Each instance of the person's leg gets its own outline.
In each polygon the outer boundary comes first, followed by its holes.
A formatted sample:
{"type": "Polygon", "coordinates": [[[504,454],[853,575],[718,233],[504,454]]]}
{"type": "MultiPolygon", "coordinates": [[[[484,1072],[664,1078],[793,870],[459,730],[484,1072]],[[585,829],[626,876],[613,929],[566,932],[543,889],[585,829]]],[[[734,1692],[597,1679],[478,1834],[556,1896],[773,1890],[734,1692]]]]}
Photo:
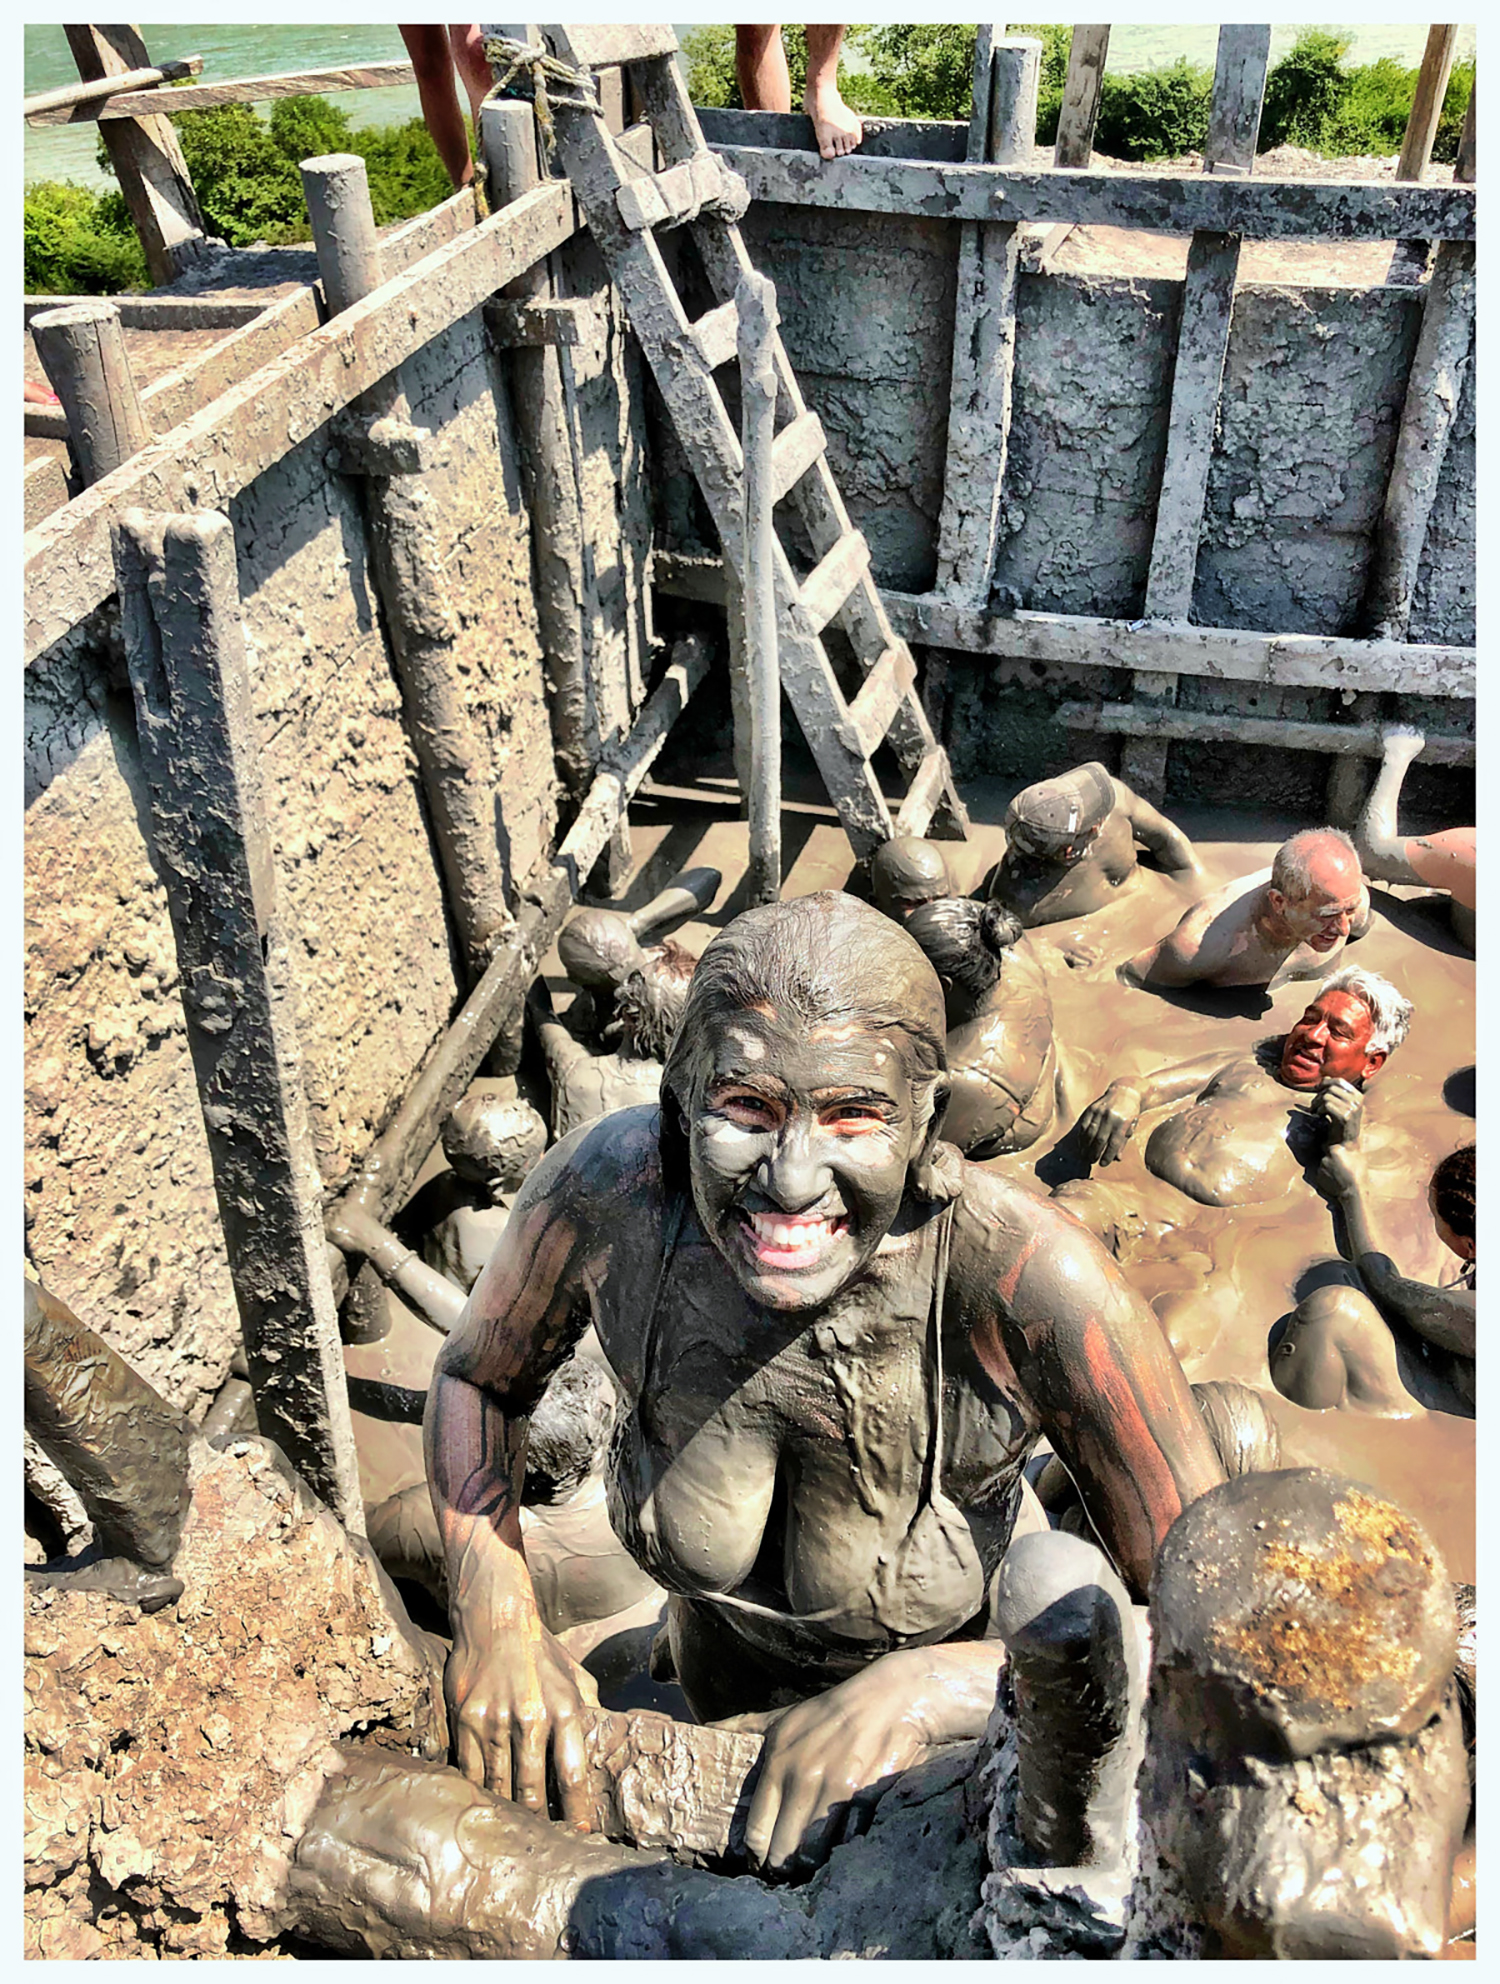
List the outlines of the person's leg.
{"type": "Polygon", "coordinates": [[[493,86],[494,79],[483,51],[483,35],[480,25],[450,25],[448,32],[453,61],[468,95],[477,139],[480,108],[493,86]]]}
{"type": "Polygon", "coordinates": [[[736,25],[735,29],[736,43],[736,73],[745,109],[787,113],[791,110],[790,78],[779,25],[736,25]]]}
{"type": "Polygon", "coordinates": [[[398,26],[413,65],[424,120],[455,191],[473,182],[474,171],[466,126],[459,106],[447,29],[441,25],[398,26]]]}
{"type": "Polygon", "coordinates": [[[808,61],[803,109],[813,122],[820,155],[827,160],[854,151],[863,140],[863,128],[860,118],[844,104],[837,85],[838,59],[844,32],[842,25],[809,25],[805,27],[808,61]]]}
{"type": "Polygon", "coordinates": [[[1412,883],[1419,881],[1410,864],[1404,837],[1399,834],[1397,817],[1400,792],[1407,769],[1425,746],[1424,733],[1409,726],[1393,726],[1384,732],[1382,763],[1353,836],[1366,877],[1389,882],[1412,883]]]}

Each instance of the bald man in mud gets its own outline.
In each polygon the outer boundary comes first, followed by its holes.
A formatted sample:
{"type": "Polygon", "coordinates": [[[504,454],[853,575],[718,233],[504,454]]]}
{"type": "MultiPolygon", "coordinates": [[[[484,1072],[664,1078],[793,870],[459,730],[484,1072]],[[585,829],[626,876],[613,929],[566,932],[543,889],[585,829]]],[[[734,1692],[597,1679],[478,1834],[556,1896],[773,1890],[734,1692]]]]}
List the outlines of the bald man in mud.
{"type": "Polygon", "coordinates": [[[1369,893],[1352,840],[1338,829],[1322,828],[1299,833],[1281,845],[1271,867],[1231,883],[1198,902],[1167,936],[1118,967],[1121,980],[1144,987],[1182,987],[1201,982],[1222,986],[1264,986],[1269,990],[1289,980],[1323,977],[1338,961],[1346,944],[1364,935],[1372,918],[1369,893]]]}

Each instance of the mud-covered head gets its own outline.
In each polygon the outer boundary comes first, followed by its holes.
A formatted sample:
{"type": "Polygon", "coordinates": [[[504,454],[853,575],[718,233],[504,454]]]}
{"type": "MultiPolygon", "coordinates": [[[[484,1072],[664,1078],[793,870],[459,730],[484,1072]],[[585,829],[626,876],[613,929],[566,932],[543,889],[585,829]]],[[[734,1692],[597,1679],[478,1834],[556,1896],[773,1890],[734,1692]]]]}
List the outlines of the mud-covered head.
{"type": "Polygon", "coordinates": [[[971,1002],[981,1000],[1000,980],[1006,951],[1024,934],[1020,919],[996,902],[979,903],[967,897],[947,897],[923,905],[909,916],[905,926],[944,983],[971,1002]]]}
{"type": "Polygon", "coordinates": [[[1007,810],[1004,825],[1008,850],[1021,856],[1041,860],[1073,862],[1082,857],[1102,829],[1116,803],[1113,780],[1103,765],[1092,761],[1059,776],[1039,781],[1016,794],[1007,810]]]}
{"type": "Polygon", "coordinates": [[[643,968],[647,959],[626,915],[618,911],[601,908],[585,908],[570,919],[558,938],[558,955],[570,980],[591,989],[617,988],[632,970],[643,968]]]}
{"type": "Polygon", "coordinates": [[[1365,883],[1357,851],[1349,835],[1332,827],[1302,831],[1282,844],[1275,857],[1265,899],[1275,921],[1291,936],[1318,952],[1330,952],[1346,940],[1365,900],[1365,883]]]}
{"type": "Polygon", "coordinates": [[[942,852],[934,842],[911,836],[898,836],[882,844],[870,859],[871,890],[877,907],[887,916],[903,922],[921,905],[952,894],[952,886],[942,852]]]}
{"type": "Polygon", "coordinates": [[[456,1174],[486,1188],[494,1195],[515,1190],[544,1153],[547,1141],[546,1124],[528,1102],[503,1092],[498,1082],[480,1077],[445,1119],[441,1134],[442,1148],[456,1174]]]}
{"type": "Polygon", "coordinates": [[[1406,1038],[1413,1010],[1412,1002],[1380,975],[1357,967],[1347,967],[1329,977],[1282,1041],[1279,1077],[1288,1086],[1310,1090],[1332,1080],[1343,1080],[1362,1087],[1406,1038]]]}
{"type": "Polygon", "coordinates": [[[907,1194],[947,1196],[930,1166],[946,1084],[945,1014],[942,987],[920,949],[902,928],[872,907],[842,893],[826,892],[745,912],[710,945],[698,965],[662,1081],[663,1173],[669,1184],[688,1189],[705,1232],[755,1300],[776,1309],[819,1308],[861,1271],[893,1224],[907,1194]]]}

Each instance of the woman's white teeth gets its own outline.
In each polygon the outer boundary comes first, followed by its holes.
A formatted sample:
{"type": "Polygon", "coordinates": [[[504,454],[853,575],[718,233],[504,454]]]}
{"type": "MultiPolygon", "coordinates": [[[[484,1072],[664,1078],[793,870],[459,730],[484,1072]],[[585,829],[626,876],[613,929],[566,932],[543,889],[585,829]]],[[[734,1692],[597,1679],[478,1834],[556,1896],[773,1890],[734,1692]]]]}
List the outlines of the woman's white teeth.
{"type": "Polygon", "coordinates": [[[757,1240],[764,1246],[780,1250],[816,1253],[833,1237],[838,1222],[829,1218],[796,1218],[756,1213],[750,1213],[748,1218],[757,1240]]]}

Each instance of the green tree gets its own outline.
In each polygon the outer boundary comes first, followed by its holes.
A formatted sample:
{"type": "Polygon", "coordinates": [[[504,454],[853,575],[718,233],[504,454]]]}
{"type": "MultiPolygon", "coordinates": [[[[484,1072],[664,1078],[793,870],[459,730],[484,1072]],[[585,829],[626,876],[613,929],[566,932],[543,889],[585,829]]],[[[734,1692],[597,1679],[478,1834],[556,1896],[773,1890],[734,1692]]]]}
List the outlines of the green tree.
{"type": "Polygon", "coordinates": [[[40,181],[25,188],[23,230],[24,284],[29,292],[104,295],[146,287],[148,278],[143,252],[118,192],[97,195],[71,182],[40,181]]]}
{"type": "Polygon", "coordinates": [[[1108,157],[1143,161],[1174,157],[1193,150],[1201,150],[1206,141],[1213,75],[1206,69],[1180,59],[1172,65],[1123,77],[1104,75],[1094,145],[1108,157]]]}
{"type": "Polygon", "coordinates": [[[1289,53],[1270,70],[1266,86],[1258,147],[1263,152],[1285,143],[1312,148],[1320,143],[1328,126],[1337,119],[1351,91],[1352,75],[1343,65],[1350,41],[1321,28],[1303,29],[1289,53]]]}

